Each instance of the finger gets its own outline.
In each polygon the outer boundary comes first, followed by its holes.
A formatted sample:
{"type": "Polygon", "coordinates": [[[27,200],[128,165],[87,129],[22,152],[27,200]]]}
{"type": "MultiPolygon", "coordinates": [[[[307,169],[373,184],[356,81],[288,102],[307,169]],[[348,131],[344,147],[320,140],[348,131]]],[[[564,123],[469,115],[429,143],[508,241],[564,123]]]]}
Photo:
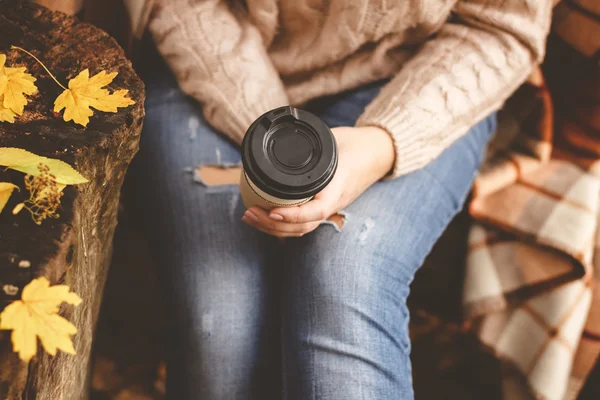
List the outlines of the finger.
{"type": "Polygon", "coordinates": [[[256,208],[251,208],[245,212],[245,216],[254,221],[254,224],[262,228],[267,230],[284,234],[303,234],[308,232],[314,228],[314,224],[309,223],[297,224],[272,220],[264,210],[256,208]]]}
{"type": "Polygon", "coordinates": [[[242,220],[253,227],[260,231],[273,236],[281,238],[292,237],[300,237],[313,230],[316,229],[317,225],[306,230],[306,232],[284,232],[270,229],[263,226],[256,221],[251,219],[245,215],[242,220]]]}
{"type": "Polygon", "coordinates": [[[329,217],[334,212],[330,210],[329,202],[321,198],[316,198],[300,206],[272,209],[269,215],[270,219],[290,223],[299,224],[322,221],[329,217]]]}

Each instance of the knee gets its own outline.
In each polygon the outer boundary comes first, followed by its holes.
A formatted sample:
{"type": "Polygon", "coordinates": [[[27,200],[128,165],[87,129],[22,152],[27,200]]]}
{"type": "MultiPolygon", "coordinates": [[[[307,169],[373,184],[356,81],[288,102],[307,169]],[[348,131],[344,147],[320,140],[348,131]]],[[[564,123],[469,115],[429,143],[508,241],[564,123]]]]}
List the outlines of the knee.
{"type": "Polygon", "coordinates": [[[171,311],[167,315],[179,339],[187,343],[188,349],[193,353],[195,349],[207,354],[214,350],[216,356],[219,352],[240,351],[238,347],[246,343],[250,344],[258,333],[261,324],[266,317],[266,288],[261,276],[252,270],[221,264],[214,264],[212,268],[204,268],[195,265],[186,273],[171,277],[173,286],[169,291],[171,298],[171,311]]]}
{"type": "Polygon", "coordinates": [[[263,336],[273,329],[265,329],[266,317],[261,287],[251,287],[251,282],[245,283],[241,274],[237,280],[226,274],[220,274],[221,281],[209,276],[189,279],[187,284],[178,290],[178,304],[170,304],[167,320],[168,328],[167,355],[169,372],[168,381],[168,393],[175,393],[171,398],[194,398],[198,396],[208,399],[234,399],[242,392],[249,392],[252,384],[251,378],[255,373],[268,369],[270,360],[262,361],[261,357],[265,350],[261,344],[265,342],[274,343],[263,336]]]}
{"type": "Polygon", "coordinates": [[[399,295],[408,294],[408,287],[426,252],[424,248],[425,235],[420,233],[417,227],[410,225],[404,229],[392,228],[390,222],[379,216],[372,217],[350,214],[341,229],[337,231],[329,226],[322,226],[308,236],[298,239],[301,245],[296,247],[293,254],[295,274],[300,274],[299,281],[308,281],[310,286],[317,295],[324,298],[351,295],[357,298],[370,298],[385,289],[399,295]]]}
{"type": "Polygon", "coordinates": [[[378,256],[371,251],[365,252],[340,253],[333,257],[318,257],[297,267],[290,284],[295,287],[291,294],[295,321],[290,324],[297,340],[306,341],[326,349],[330,346],[340,349],[339,345],[351,352],[367,348],[379,353],[381,348],[392,349],[407,354],[410,348],[408,333],[409,312],[406,305],[411,277],[401,265],[396,265],[378,256]]]}

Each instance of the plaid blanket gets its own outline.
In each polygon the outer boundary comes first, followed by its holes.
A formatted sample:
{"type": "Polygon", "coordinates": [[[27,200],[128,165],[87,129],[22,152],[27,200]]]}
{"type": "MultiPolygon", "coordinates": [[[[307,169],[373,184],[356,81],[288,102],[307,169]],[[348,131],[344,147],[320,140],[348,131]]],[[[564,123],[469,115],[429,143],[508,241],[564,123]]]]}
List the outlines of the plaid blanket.
{"type": "Polygon", "coordinates": [[[600,354],[600,245],[600,5],[597,0],[572,0],[561,3],[555,10],[553,29],[555,36],[549,43],[548,54],[543,70],[537,70],[506,104],[500,115],[498,132],[490,147],[487,160],[476,180],[469,211],[474,220],[470,233],[463,299],[465,317],[472,321],[480,338],[506,365],[503,378],[504,398],[512,400],[532,398],[555,400],[575,399],[600,354]]]}

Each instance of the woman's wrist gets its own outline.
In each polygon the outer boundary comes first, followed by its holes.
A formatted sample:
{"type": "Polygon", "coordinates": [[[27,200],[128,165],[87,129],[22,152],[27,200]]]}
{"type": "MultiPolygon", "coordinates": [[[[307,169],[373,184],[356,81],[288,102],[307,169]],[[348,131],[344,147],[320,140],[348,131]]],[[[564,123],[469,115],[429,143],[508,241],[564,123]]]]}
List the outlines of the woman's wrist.
{"type": "Polygon", "coordinates": [[[381,128],[373,126],[355,127],[359,136],[363,139],[365,152],[369,160],[369,164],[372,168],[378,180],[383,178],[389,174],[393,168],[395,160],[395,146],[391,135],[385,130],[381,128]]]}

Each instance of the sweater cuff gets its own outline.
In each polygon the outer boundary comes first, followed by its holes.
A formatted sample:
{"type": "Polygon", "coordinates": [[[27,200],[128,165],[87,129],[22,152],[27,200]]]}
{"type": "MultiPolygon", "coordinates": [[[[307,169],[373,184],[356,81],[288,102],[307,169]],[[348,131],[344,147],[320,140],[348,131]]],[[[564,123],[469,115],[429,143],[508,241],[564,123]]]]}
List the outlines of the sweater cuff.
{"type": "Polygon", "coordinates": [[[383,129],[390,134],[394,145],[395,153],[395,162],[392,170],[386,178],[396,178],[414,171],[428,164],[440,152],[432,149],[431,140],[423,141],[423,137],[429,135],[435,131],[435,119],[431,114],[419,116],[417,111],[413,109],[404,111],[387,107],[369,106],[363,115],[358,120],[355,126],[374,126],[383,129]]]}

